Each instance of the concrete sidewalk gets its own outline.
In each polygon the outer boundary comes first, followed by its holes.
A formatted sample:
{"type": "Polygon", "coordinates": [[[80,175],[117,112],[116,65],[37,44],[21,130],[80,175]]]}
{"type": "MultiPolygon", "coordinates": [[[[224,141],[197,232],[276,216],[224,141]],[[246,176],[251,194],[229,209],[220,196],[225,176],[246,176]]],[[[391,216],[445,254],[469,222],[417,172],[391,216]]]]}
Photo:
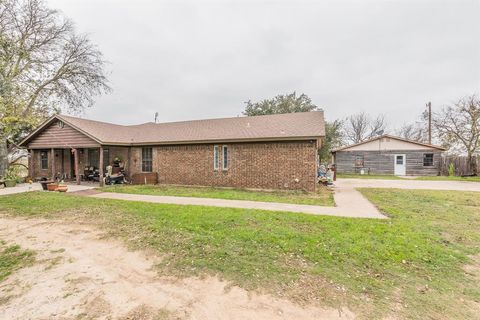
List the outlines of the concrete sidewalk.
{"type": "Polygon", "coordinates": [[[387,217],[381,214],[373,204],[372,204],[357,191],[352,188],[348,188],[344,190],[336,190],[335,197],[336,207],[329,207],[310,205],[266,202],[204,198],[147,195],[116,193],[111,193],[107,192],[90,195],[90,197],[109,199],[169,204],[223,207],[277,211],[294,212],[317,215],[326,215],[342,217],[369,218],[385,219],[387,217]]]}
{"type": "MultiPolygon", "coordinates": [[[[25,183],[21,184],[18,184],[18,185],[14,187],[4,188],[0,189],[0,196],[5,195],[17,194],[20,193],[36,191],[42,191],[42,187],[40,183],[33,183],[31,184],[25,183]]],[[[67,183],[68,187],[68,191],[66,192],[76,192],[86,190],[93,189],[97,186],[93,184],[89,185],[79,185],[67,183]]]]}

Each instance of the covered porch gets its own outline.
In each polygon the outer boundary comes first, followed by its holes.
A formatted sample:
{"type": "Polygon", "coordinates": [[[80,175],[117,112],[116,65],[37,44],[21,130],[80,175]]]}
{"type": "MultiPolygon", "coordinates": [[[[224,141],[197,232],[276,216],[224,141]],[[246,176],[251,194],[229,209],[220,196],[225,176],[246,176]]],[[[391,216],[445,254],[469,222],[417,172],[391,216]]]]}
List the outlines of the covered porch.
{"type": "Polygon", "coordinates": [[[102,187],[104,184],[104,177],[108,166],[113,164],[115,160],[119,161],[121,166],[125,168],[129,151],[127,147],[110,147],[100,146],[95,148],[89,147],[82,147],[68,148],[60,147],[48,148],[28,149],[29,155],[29,176],[35,181],[46,179],[57,181],[68,181],[75,182],[77,185],[97,183],[102,187]]]}

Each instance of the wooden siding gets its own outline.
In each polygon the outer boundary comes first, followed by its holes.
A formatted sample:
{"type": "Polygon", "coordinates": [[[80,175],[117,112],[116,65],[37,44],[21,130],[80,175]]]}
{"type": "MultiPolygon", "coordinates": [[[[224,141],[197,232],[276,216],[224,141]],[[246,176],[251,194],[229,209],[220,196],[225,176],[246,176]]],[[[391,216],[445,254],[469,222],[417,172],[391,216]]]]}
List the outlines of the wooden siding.
{"type": "Polygon", "coordinates": [[[156,172],[150,172],[148,173],[136,173],[132,175],[131,182],[133,184],[157,184],[158,182],[158,173],[156,172]]]}
{"type": "Polygon", "coordinates": [[[40,132],[28,143],[28,148],[32,149],[63,148],[71,148],[94,147],[99,147],[99,143],[73,128],[65,124],[63,128],[59,127],[58,121],[56,121],[40,132]]]}
{"type": "Polygon", "coordinates": [[[364,156],[364,162],[363,169],[371,174],[394,174],[394,154],[406,154],[406,175],[438,175],[440,170],[441,155],[441,151],[427,150],[396,150],[394,151],[340,151],[336,152],[335,159],[336,168],[338,173],[357,173],[363,168],[355,167],[355,162],[356,156],[364,156]],[[426,153],[434,153],[434,165],[430,167],[423,167],[423,155],[426,153]]]}

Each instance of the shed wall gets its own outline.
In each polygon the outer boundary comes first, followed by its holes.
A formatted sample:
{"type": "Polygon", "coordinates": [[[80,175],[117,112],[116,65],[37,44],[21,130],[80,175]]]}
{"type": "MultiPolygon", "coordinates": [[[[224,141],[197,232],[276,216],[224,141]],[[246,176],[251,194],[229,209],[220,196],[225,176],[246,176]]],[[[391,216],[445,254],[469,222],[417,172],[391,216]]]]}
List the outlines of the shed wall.
{"type": "Polygon", "coordinates": [[[379,174],[394,175],[394,154],[406,154],[406,175],[439,175],[441,156],[441,151],[431,150],[406,150],[384,151],[337,151],[335,157],[336,168],[338,173],[358,173],[363,168],[365,172],[369,172],[372,174],[379,174]],[[426,153],[434,153],[434,164],[430,167],[423,167],[423,155],[426,153]],[[364,163],[363,167],[355,167],[355,162],[356,156],[364,156],[364,163]]]}

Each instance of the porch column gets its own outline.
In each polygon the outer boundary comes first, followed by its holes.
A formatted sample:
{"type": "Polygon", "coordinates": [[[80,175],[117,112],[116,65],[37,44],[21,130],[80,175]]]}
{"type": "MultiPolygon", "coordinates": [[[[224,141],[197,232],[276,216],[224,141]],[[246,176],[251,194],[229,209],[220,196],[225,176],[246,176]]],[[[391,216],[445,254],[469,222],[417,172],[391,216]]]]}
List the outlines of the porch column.
{"type": "Polygon", "coordinates": [[[132,175],[131,174],[131,166],[132,158],[131,153],[132,155],[131,148],[132,147],[128,147],[127,156],[127,169],[126,167],[128,179],[131,180],[132,175]]]}
{"type": "Polygon", "coordinates": [[[103,178],[104,172],[103,163],[104,161],[103,146],[100,146],[99,151],[99,179],[100,187],[103,187],[104,185],[104,176],[103,178]]]}
{"type": "Polygon", "coordinates": [[[52,180],[55,180],[55,171],[56,173],[55,166],[55,149],[53,148],[51,148],[51,166],[52,180]]]}
{"type": "Polygon", "coordinates": [[[73,149],[74,155],[74,164],[76,180],[77,185],[80,185],[80,174],[78,164],[78,149],[73,149]]]}
{"type": "Polygon", "coordinates": [[[34,167],[33,169],[34,163],[34,151],[31,149],[28,150],[29,155],[28,160],[28,174],[31,180],[33,181],[34,179],[33,174],[34,176],[34,167]]]}

